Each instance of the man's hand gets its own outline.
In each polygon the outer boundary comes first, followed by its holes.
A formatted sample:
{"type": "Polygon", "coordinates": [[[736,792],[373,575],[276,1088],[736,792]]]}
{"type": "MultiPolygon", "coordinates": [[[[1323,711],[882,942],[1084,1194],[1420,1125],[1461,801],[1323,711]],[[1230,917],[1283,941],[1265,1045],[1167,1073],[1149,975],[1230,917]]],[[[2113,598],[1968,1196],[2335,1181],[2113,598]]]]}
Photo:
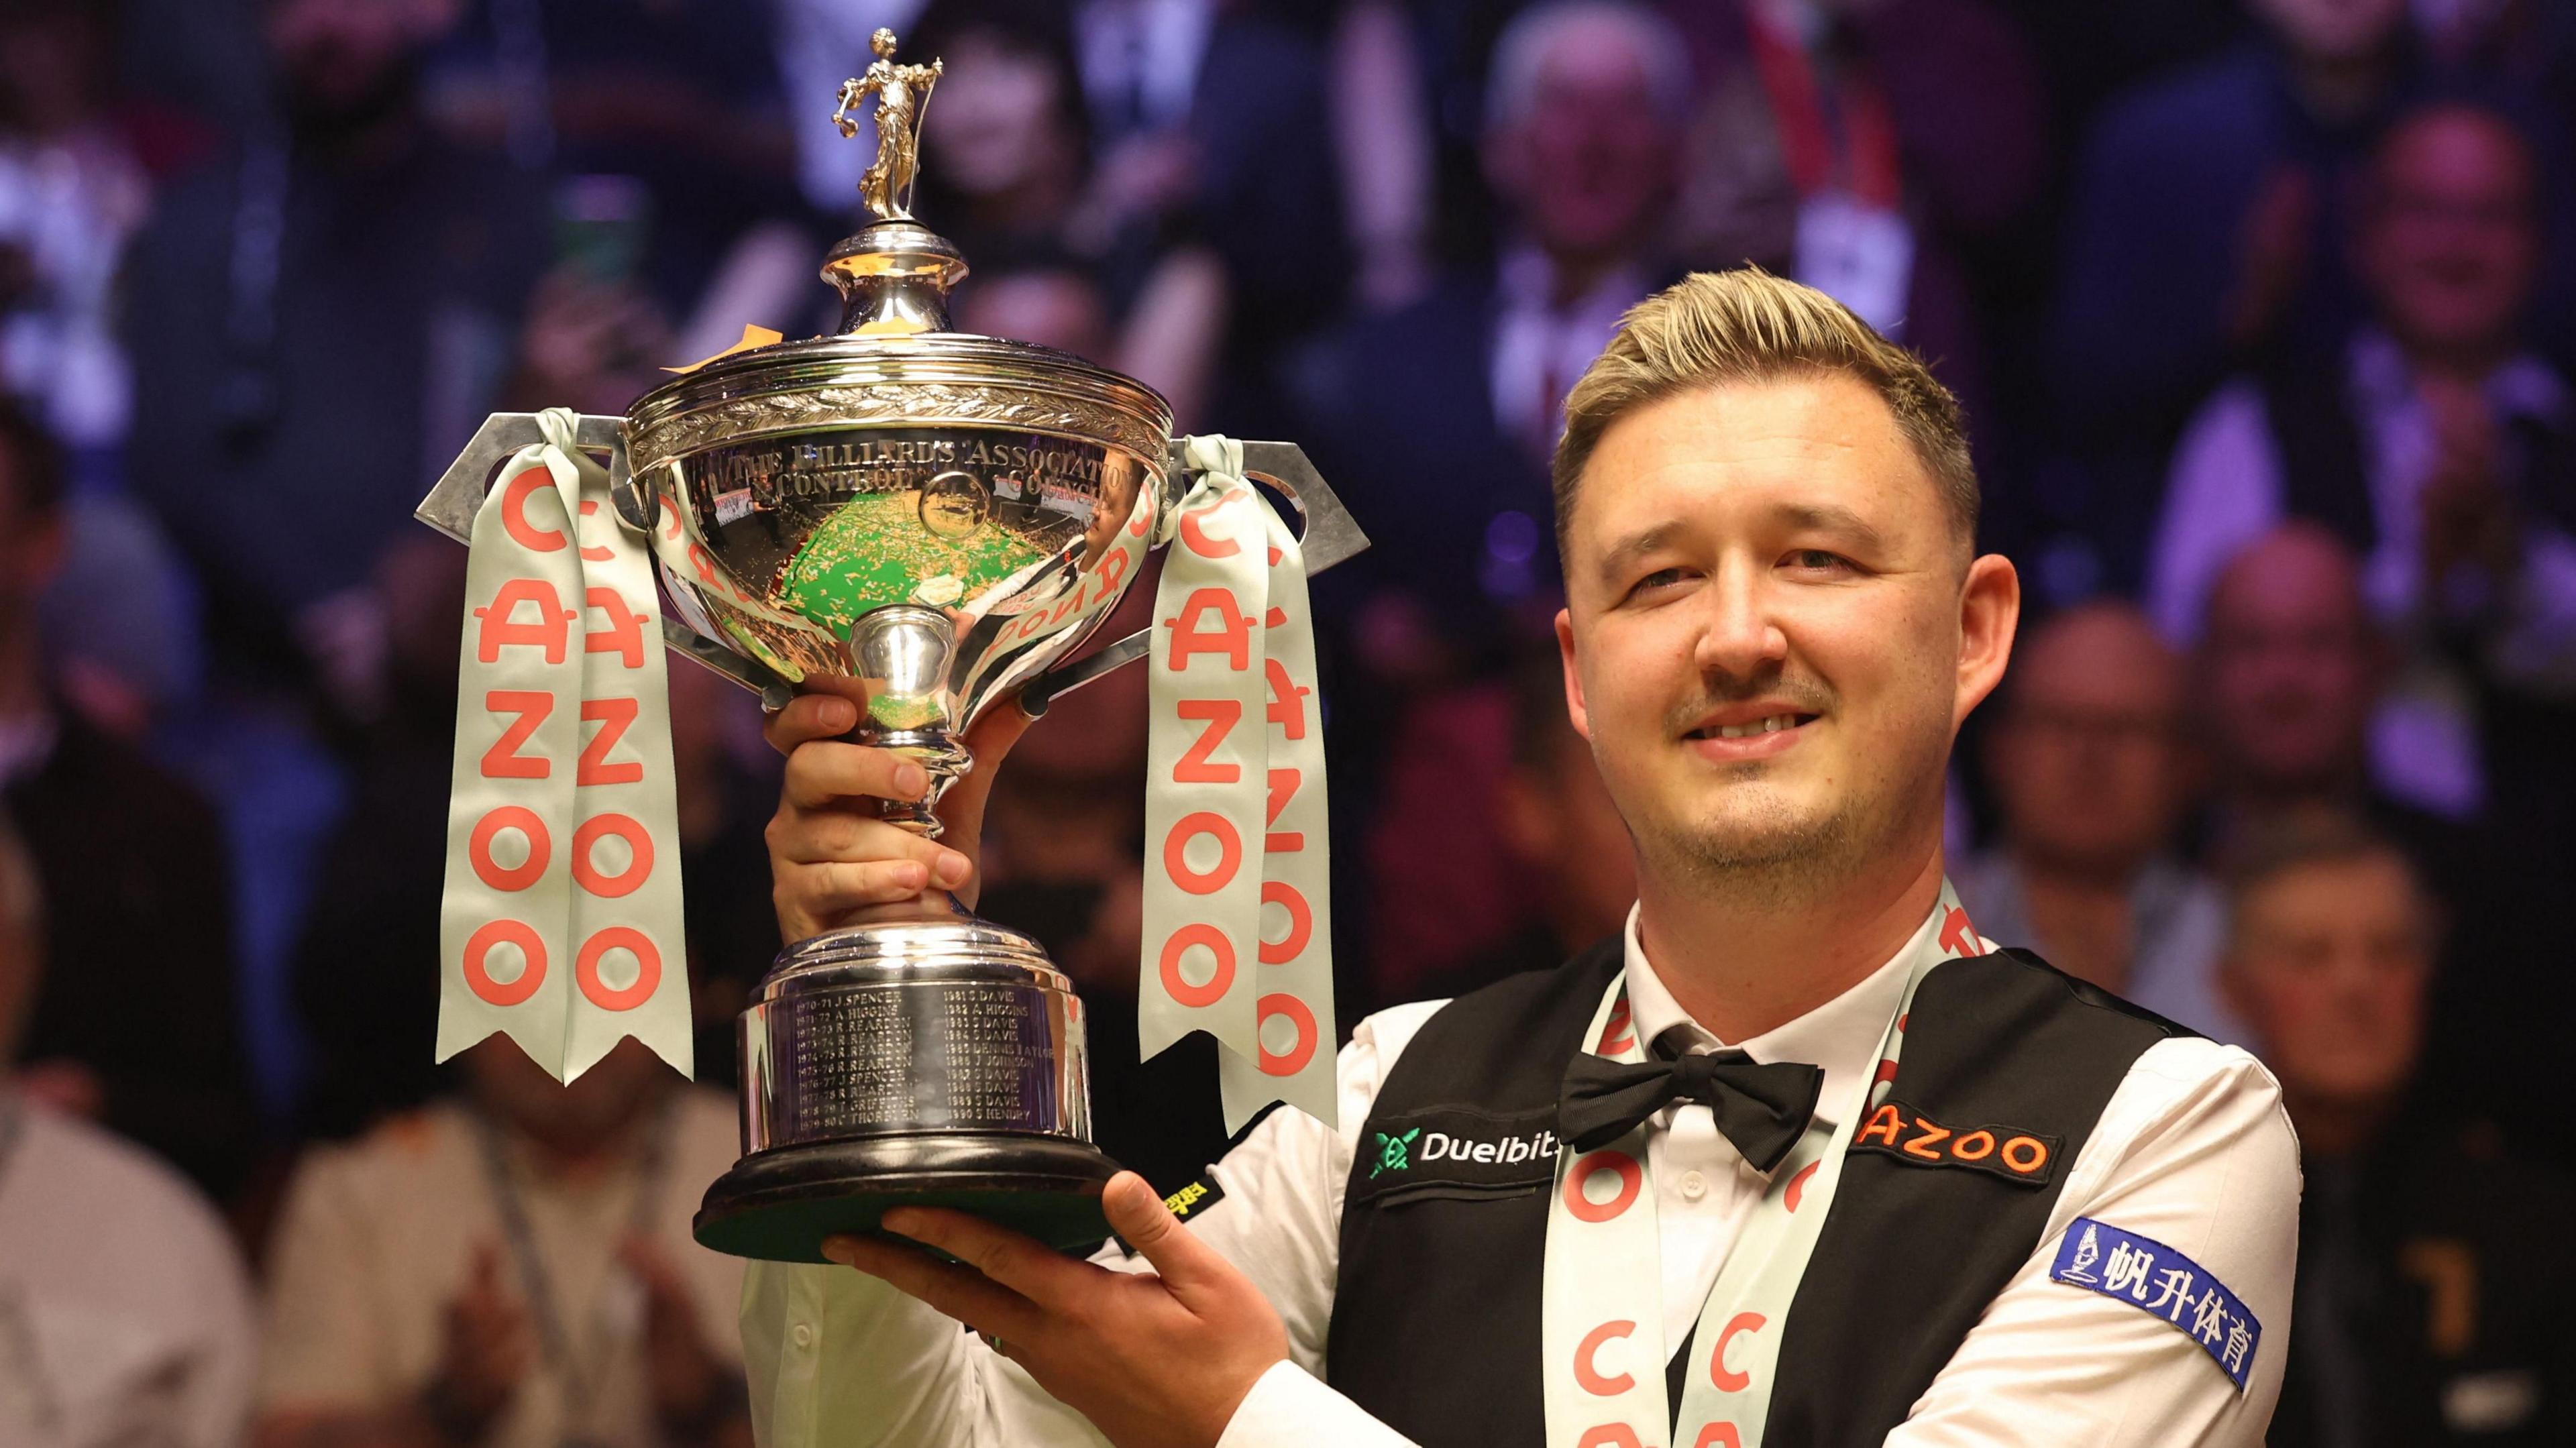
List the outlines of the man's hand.
{"type": "Polygon", "coordinates": [[[2444,378],[2427,377],[2417,389],[2434,427],[2435,460],[2417,499],[2425,591],[2436,600],[2454,569],[2474,565],[2501,579],[2517,571],[2520,525],[2512,500],[2500,481],[2501,431],[2491,406],[2475,388],[2444,378]]]}
{"type": "Polygon", "coordinates": [[[739,1374],[708,1348],[686,1281],[665,1253],[648,1237],[638,1234],[621,1243],[619,1259],[645,1289],[645,1309],[642,1338],[653,1407],[670,1441],[689,1443],[711,1442],[726,1424],[722,1421],[741,1401],[739,1374]]]}
{"type": "Polygon", "coordinates": [[[64,1114],[95,1121],[103,1118],[107,1096],[104,1083],[97,1073],[85,1063],[66,1058],[53,1058],[27,1064],[16,1074],[15,1085],[21,1094],[64,1114]]]}
{"type": "Polygon", "coordinates": [[[1251,1279],[1183,1228],[1139,1175],[1124,1171],[1107,1184],[1103,1203],[1110,1225],[1157,1269],[1154,1275],[1120,1273],[1068,1258],[1035,1241],[957,1212],[909,1208],[887,1213],[886,1228],[959,1259],[953,1263],[881,1239],[847,1236],[827,1240],[824,1251],[835,1260],[875,1276],[996,1340],[998,1351],[1027,1370],[1046,1391],[1083,1414],[1119,1448],[1207,1448],[1216,1443],[1255,1381],[1289,1354],[1286,1328],[1251,1279]]]}
{"type": "Polygon", "coordinates": [[[477,1247],[466,1283],[445,1309],[444,1351],[431,1390],[439,1432],[451,1439],[481,1433],[507,1407],[540,1350],[527,1312],[500,1281],[500,1248],[488,1240],[477,1247]]]}
{"type": "Polygon", "coordinates": [[[780,806],[766,830],[781,938],[791,943],[861,920],[921,912],[919,897],[931,887],[951,892],[970,909],[978,891],[976,864],[985,799],[1000,761],[1031,721],[1014,703],[994,707],[963,741],[975,757],[975,768],[948,791],[937,808],[946,832],[941,842],[932,842],[877,817],[878,800],[919,801],[928,790],[929,777],[921,765],[895,752],[852,744],[842,739],[858,722],[858,705],[833,693],[801,695],[766,722],[765,735],[787,758],[780,806]]]}

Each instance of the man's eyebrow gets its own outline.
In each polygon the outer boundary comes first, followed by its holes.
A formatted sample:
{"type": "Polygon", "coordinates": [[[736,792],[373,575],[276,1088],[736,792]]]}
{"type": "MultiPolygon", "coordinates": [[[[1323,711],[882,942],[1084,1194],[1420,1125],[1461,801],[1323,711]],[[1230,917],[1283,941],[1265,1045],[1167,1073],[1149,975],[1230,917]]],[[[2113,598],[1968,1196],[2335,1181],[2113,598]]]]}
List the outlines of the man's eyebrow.
{"type": "Polygon", "coordinates": [[[1633,558],[1653,551],[1665,545],[1680,530],[1677,523],[1666,521],[1630,534],[1614,543],[1602,555],[1597,571],[1606,579],[1615,578],[1633,558]]]}
{"type": "Polygon", "coordinates": [[[1879,528],[1848,507],[1834,504],[1802,504],[1783,507],[1780,515],[1792,528],[1834,533],[1844,536],[1864,550],[1872,551],[1885,549],[1887,538],[1879,528]]]}

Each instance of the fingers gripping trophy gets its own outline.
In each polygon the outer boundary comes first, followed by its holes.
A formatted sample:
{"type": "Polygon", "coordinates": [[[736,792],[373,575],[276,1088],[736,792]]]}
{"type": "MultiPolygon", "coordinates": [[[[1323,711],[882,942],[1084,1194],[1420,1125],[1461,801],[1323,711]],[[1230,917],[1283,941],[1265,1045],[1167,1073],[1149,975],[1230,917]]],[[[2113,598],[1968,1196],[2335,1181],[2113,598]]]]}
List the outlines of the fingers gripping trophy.
{"type": "MultiPolygon", "coordinates": [[[[853,741],[917,760],[932,780],[924,799],[879,806],[900,827],[936,837],[938,798],[975,763],[962,738],[989,709],[1027,708],[1140,657],[1154,671],[1140,1033],[1148,1051],[1203,1029],[1222,1043],[1219,1085],[1236,1120],[1274,1099],[1329,1113],[1332,1057],[1323,769],[1305,576],[1364,549],[1367,541],[1294,445],[1173,436],[1167,403],[1136,381],[1042,346],[951,331],[947,296],[968,269],[958,249],[909,215],[919,123],[942,66],[897,64],[892,33],[876,32],[873,64],[842,88],[834,120],[851,136],[871,99],[877,154],[861,188],[869,223],[830,251],[821,272],[844,300],[835,335],[734,349],[645,394],[622,416],[495,414],[422,504],[421,518],[471,546],[442,943],[441,1059],[500,1031],[565,1080],[632,1035],[687,1072],[689,1033],[663,648],[785,705],[797,692],[835,692],[860,706],[853,741]],[[1084,651],[1154,549],[1167,548],[1153,624],[1133,637],[1084,651]]],[[[789,944],[740,1018],[743,1158],[707,1191],[695,1230],[706,1246],[748,1257],[817,1262],[826,1235],[869,1230],[895,1205],[955,1206],[1068,1248],[1105,1236],[1097,1198],[1116,1168],[1089,1140],[1084,1004],[1031,937],[929,894],[909,912],[789,944]]]]}

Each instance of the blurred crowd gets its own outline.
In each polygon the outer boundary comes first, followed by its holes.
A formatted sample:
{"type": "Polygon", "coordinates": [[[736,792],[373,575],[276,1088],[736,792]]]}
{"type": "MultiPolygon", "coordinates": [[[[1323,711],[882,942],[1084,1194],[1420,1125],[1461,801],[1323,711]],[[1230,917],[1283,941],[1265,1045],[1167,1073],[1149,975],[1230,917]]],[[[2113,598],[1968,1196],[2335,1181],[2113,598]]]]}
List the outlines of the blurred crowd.
{"type": "MultiPolygon", "coordinates": [[[[409,514],[487,411],[563,405],[606,414],[757,324],[800,337],[832,325],[818,260],[850,228],[870,147],[834,131],[830,102],[880,24],[948,67],[927,113],[917,213],[968,253],[960,328],[1059,346],[1153,383],[1188,430],[1300,440],[1377,543],[1316,585],[1333,787],[1338,991],[1344,1018],[1553,962],[1619,926],[1634,895],[1624,836],[1559,695],[1546,467],[1565,393],[1629,306],[1686,270],[1754,264],[1818,285],[1927,358],[1968,408],[1986,494],[1984,543],[2020,563],[2030,599],[2016,665],[1957,753],[1950,860],[1980,929],[2268,1061],[2308,1154],[2285,1445],[2576,1442],[2575,1131],[2555,1102],[2576,787],[2576,8],[2534,0],[4,0],[0,8],[0,1245],[0,1444],[747,1444],[731,1262],[690,1245],[688,1214],[734,1153],[732,1019],[778,946],[760,835],[777,787],[752,698],[693,668],[671,671],[701,1080],[683,1084],[632,1046],[564,1089],[499,1040],[434,1067],[438,910],[465,554],[409,514]]],[[[1140,1063],[1133,1030],[1146,699],[1136,671],[1064,699],[1015,751],[990,806],[985,912],[1038,933],[1092,999],[1101,1144],[1170,1188],[1224,1147],[1204,1041],[1140,1063]]]]}

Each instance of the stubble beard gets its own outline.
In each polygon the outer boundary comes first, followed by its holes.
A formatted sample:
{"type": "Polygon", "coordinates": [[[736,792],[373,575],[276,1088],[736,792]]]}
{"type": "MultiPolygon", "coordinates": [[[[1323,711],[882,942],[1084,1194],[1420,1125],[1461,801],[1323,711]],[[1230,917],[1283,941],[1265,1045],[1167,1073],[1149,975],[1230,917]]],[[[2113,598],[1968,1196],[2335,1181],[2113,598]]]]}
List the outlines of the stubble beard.
{"type": "Polygon", "coordinates": [[[1804,815],[1757,777],[1736,785],[1754,797],[1736,801],[1722,819],[1656,821],[1639,833],[1641,847],[1650,858],[1711,891],[1748,904],[1779,905],[1826,894],[1855,870],[1868,832],[1861,825],[1862,801],[1848,799],[1825,813],[1804,815]]]}

